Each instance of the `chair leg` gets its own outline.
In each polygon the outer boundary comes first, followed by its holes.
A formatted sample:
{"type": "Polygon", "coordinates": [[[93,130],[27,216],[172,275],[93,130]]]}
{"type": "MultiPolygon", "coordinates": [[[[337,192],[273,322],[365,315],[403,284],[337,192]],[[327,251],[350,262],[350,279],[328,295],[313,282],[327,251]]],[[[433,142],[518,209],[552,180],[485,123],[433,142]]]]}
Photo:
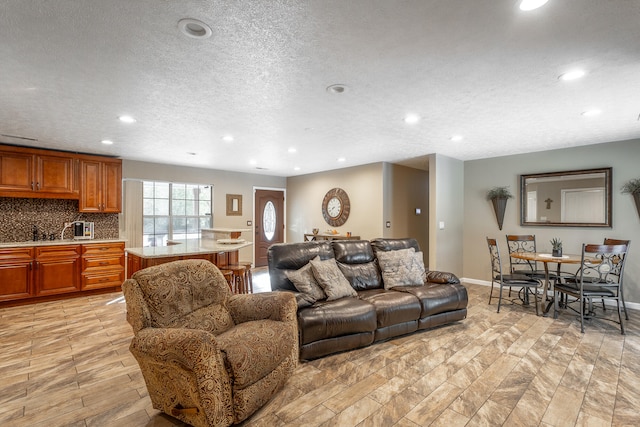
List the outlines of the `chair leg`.
{"type": "Polygon", "coordinates": [[[527,288],[534,294],[534,299],[536,312],[536,316],[540,315],[539,314],[538,309],[538,300],[537,289],[534,288],[532,291],[531,288],[527,288]]]}
{"type": "Polygon", "coordinates": [[[621,312],[620,302],[619,297],[617,300],[616,298],[617,305],[618,315],[621,328],[621,334],[624,335],[625,335],[624,325],[623,322],[621,312]]]}
{"type": "Polygon", "coordinates": [[[580,315],[581,329],[581,333],[584,333],[584,315],[585,301],[583,297],[582,296],[580,303],[580,315]]]}
{"type": "Polygon", "coordinates": [[[499,292],[499,300],[498,304],[497,313],[501,312],[500,311],[501,304],[502,298],[503,287],[501,284],[499,292]]]}
{"type": "Polygon", "coordinates": [[[620,287],[619,294],[620,300],[621,298],[623,308],[625,315],[625,319],[628,320],[629,320],[629,318],[628,314],[624,297],[623,289],[624,288],[620,287]]]}
{"type": "Polygon", "coordinates": [[[493,290],[494,288],[494,283],[492,280],[490,294],[489,299],[489,304],[488,302],[489,306],[491,303],[493,290]]]}

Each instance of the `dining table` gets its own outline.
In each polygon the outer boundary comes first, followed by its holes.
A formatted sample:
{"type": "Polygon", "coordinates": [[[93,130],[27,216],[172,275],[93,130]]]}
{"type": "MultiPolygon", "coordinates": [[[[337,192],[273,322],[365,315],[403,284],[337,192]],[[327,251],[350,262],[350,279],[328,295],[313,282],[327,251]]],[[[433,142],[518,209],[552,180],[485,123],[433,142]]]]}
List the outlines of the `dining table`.
{"type": "Polygon", "coordinates": [[[543,289],[543,297],[540,303],[542,306],[546,301],[547,293],[549,289],[552,291],[552,301],[545,307],[541,307],[543,315],[547,315],[552,303],[554,306],[554,318],[557,318],[558,308],[557,300],[555,297],[555,291],[554,282],[550,281],[549,268],[549,263],[557,263],[557,276],[560,277],[562,264],[580,264],[582,261],[582,255],[578,254],[564,254],[560,256],[554,256],[550,253],[540,252],[514,252],[509,255],[514,258],[543,263],[545,275],[543,289]]]}

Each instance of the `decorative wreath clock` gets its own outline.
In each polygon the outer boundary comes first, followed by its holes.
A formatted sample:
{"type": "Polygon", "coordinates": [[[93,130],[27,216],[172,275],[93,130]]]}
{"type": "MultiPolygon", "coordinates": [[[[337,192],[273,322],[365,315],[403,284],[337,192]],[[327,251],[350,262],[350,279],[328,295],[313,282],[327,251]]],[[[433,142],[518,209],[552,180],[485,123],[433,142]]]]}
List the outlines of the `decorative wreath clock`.
{"type": "Polygon", "coordinates": [[[346,192],[339,188],[333,188],[326,193],[322,203],[322,213],[325,220],[330,226],[341,226],[347,221],[350,211],[350,203],[349,198],[346,192]]]}

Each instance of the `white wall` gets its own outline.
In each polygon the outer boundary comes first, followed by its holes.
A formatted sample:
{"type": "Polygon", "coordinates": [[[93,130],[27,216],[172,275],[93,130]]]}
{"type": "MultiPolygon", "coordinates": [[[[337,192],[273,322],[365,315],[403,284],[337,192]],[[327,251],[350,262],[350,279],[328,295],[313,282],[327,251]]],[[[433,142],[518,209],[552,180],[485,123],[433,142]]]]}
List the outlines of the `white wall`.
{"type": "Polygon", "coordinates": [[[470,161],[464,162],[464,237],[462,246],[463,252],[463,278],[490,281],[489,257],[485,237],[497,238],[502,254],[507,253],[505,234],[535,234],[539,251],[550,250],[549,240],[555,236],[564,242],[563,249],[565,253],[580,253],[582,243],[601,243],[605,237],[632,240],[631,247],[625,269],[625,296],[627,301],[640,302],[640,221],[632,197],[620,193],[621,185],[631,179],[640,177],[640,139],[534,153],[470,161]],[[520,226],[519,174],[523,174],[598,168],[613,167],[613,185],[612,228],[520,226]],[[491,204],[485,197],[487,191],[493,186],[508,186],[516,198],[508,200],[503,228],[499,231],[491,204]]]}
{"type": "MultiPolygon", "coordinates": [[[[182,183],[195,183],[212,184],[214,188],[214,227],[223,227],[247,228],[247,220],[253,221],[253,187],[286,188],[286,178],[255,174],[250,174],[216,170],[160,164],[127,160],[123,160],[123,179],[153,180],[182,183]],[[226,216],[226,194],[241,194],[243,199],[242,216],[226,216]]],[[[253,260],[253,247],[248,247],[240,250],[240,258],[244,260],[253,260]]],[[[242,238],[253,242],[253,233],[243,233],[242,238]]]]}
{"type": "Polygon", "coordinates": [[[292,177],[287,178],[287,242],[302,242],[305,233],[311,233],[313,228],[319,228],[321,232],[331,229],[336,229],[341,235],[349,231],[363,239],[371,239],[383,236],[383,163],[376,163],[367,165],[292,177]],[[326,223],[322,215],[322,202],[326,192],[335,187],[342,188],[349,197],[351,208],[349,218],[343,226],[333,227],[326,223]]]}

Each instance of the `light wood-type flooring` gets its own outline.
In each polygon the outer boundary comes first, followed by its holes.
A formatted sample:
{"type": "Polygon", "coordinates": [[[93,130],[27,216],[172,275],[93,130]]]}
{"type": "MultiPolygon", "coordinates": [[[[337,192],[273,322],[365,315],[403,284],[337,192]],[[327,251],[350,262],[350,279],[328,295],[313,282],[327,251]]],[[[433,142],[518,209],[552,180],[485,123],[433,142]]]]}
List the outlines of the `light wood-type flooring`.
{"type": "MultiPolygon", "coordinates": [[[[489,287],[467,284],[470,297],[468,319],[454,324],[405,336],[360,349],[301,364],[284,389],[243,426],[500,426],[640,426],[640,312],[631,310],[626,336],[622,336],[617,325],[596,320],[586,326],[586,333],[581,335],[576,315],[562,313],[558,319],[535,316],[534,308],[505,304],[500,314],[496,313],[497,301],[488,306],[489,287]]],[[[0,309],[0,426],[174,426],[182,423],[153,409],[138,365],[127,349],[133,332],[125,319],[125,306],[120,292],[112,294],[0,309]]],[[[256,272],[256,291],[268,289],[268,275],[256,272]]]]}

